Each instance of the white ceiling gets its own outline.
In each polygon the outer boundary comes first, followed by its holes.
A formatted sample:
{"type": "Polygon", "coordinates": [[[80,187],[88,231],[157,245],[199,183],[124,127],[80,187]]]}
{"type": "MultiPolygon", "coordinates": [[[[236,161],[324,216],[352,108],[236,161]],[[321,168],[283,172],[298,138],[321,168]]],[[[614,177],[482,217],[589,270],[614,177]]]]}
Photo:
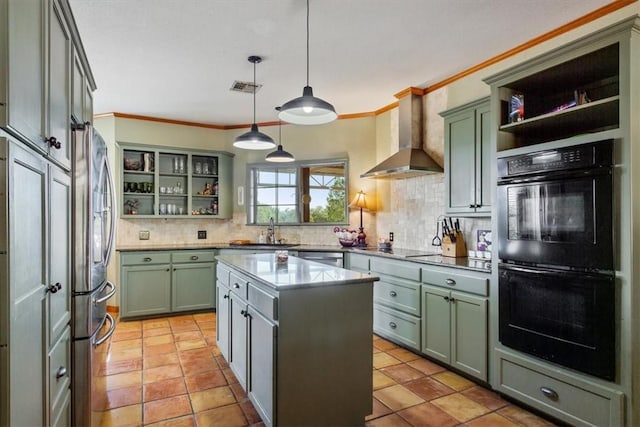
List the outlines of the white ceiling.
{"type": "MultiPolygon", "coordinates": [[[[117,112],[222,125],[246,124],[252,121],[252,95],[229,91],[234,80],[253,81],[253,65],[246,60],[249,55],[263,56],[263,62],[257,65],[257,83],[264,85],[257,93],[257,122],[276,121],[275,107],[301,94],[306,80],[306,2],[302,0],[69,0],[99,89],[95,93],[94,112],[99,113],[117,112]]],[[[410,86],[426,87],[608,4],[611,0],[310,0],[310,83],[315,95],[332,103],[339,114],[370,112],[395,102],[394,94],[410,86]]]]}

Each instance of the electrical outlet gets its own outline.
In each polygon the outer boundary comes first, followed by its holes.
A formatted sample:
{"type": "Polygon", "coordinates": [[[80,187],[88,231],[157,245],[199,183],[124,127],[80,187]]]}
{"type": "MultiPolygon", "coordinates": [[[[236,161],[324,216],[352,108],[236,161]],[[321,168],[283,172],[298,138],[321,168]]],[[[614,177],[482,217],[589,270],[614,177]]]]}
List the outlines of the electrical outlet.
{"type": "Polygon", "coordinates": [[[394,232],[389,232],[389,241],[392,242],[394,241],[394,232]]]}
{"type": "Polygon", "coordinates": [[[139,240],[149,240],[150,236],[150,231],[139,231],[139,240]]]}
{"type": "Polygon", "coordinates": [[[207,231],[205,230],[199,230],[198,233],[198,239],[206,239],[207,237],[207,231]]]}

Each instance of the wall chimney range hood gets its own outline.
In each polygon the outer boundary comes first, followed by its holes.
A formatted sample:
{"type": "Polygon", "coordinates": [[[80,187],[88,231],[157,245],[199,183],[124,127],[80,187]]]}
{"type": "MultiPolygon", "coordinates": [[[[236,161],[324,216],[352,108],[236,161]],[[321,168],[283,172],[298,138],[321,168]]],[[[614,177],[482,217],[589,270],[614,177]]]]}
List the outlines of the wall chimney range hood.
{"type": "Polygon", "coordinates": [[[377,165],[365,173],[361,177],[385,179],[404,179],[423,175],[443,172],[442,167],[423,150],[423,119],[422,96],[411,90],[406,94],[396,95],[399,99],[399,151],[377,165]]]}

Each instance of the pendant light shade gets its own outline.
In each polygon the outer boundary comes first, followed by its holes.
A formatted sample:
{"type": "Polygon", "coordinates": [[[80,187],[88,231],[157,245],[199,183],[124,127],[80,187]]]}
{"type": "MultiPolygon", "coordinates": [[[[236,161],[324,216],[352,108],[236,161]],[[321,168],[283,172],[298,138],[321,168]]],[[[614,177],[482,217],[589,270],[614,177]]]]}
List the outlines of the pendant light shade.
{"type": "MultiPolygon", "coordinates": [[[[266,156],[265,160],[271,162],[284,163],[296,161],[293,155],[283,149],[282,142],[282,123],[283,122],[279,121],[279,136],[277,149],[266,156]]],[[[276,107],[276,110],[280,111],[282,107],[276,107]]]]}
{"type": "Polygon", "coordinates": [[[265,134],[259,131],[256,121],[256,99],[255,95],[256,87],[256,64],[261,62],[262,58],[258,56],[249,56],[248,61],[254,64],[253,95],[253,123],[251,126],[250,131],[238,136],[234,141],[233,146],[241,149],[258,150],[264,150],[274,148],[275,144],[272,138],[265,134]]]}
{"type": "Polygon", "coordinates": [[[307,70],[307,83],[303,90],[302,96],[291,100],[283,104],[279,116],[280,119],[286,122],[303,125],[315,125],[328,123],[335,120],[338,116],[333,106],[329,103],[313,95],[313,90],[309,83],[309,0],[307,0],[306,42],[307,42],[306,50],[307,70]]]}

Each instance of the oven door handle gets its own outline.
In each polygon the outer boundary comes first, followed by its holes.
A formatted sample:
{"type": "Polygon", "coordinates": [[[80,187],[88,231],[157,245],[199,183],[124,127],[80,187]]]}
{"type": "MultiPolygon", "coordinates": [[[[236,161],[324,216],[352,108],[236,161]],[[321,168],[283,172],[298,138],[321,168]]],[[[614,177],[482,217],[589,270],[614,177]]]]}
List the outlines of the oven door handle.
{"type": "Polygon", "coordinates": [[[546,173],[542,172],[526,176],[508,177],[500,178],[497,185],[519,184],[534,183],[559,180],[563,180],[580,178],[611,175],[612,171],[612,167],[598,167],[598,168],[569,171],[550,172],[546,173]]]}

